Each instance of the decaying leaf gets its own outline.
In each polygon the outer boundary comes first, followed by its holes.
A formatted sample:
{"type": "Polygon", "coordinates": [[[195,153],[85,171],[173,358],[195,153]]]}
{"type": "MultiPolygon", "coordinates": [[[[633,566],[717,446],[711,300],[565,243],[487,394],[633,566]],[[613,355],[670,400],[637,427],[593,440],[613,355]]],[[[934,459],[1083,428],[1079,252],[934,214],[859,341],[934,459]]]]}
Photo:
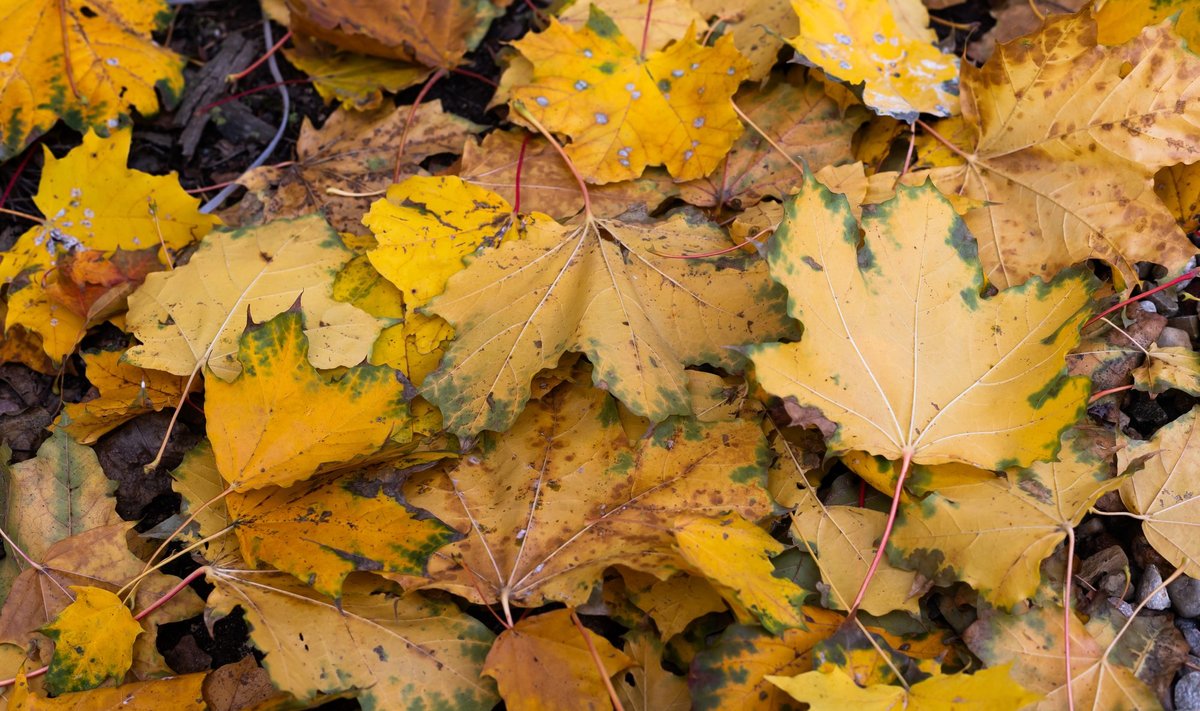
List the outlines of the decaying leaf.
{"type": "Polygon", "coordinates": [[[145,117],[157,113],[159,103],[156,88],[162,91],[167,104],[174,104],[183,88],[183,59],[151,39],[150,33],[165,23],[167,7],[165,0],[135,0],[124,2],[105,0],[24,0],[0,6],[0,161],[8,160],[61,118],[72,128],[81,131],[91,128],[107,133],[125,122],[133,109],[145,117]]]}
{"type": "Polygon", "coordinates": [[[784,546],[760,528],[740,517],[732,516],[718,519],[690,514],[676,518],[673,527],[676,541],[682,558],[723,589],[731,591],[737,602],[757,616],[764,628],[777,634],[785,629],[805,626],[800,608],[808,593],[790,580],[775,576],[769,557],[782,553],[784,546]]]}
{"type": "Polygon", "coordinates": [[[750,67],[728,37],[722,37],[711,47],[702,46],[694,37],[684,37],[664,51],[652,51],[644,57],[611,19],[594,6],[583,30],[575,31],[554,20],[542,33],[530,34],[513,44],[534,67],[529,84],[515,87],[511,98],[549,129],[571,136],[566,152],[588,181],[602,184],[639,177],[647,166],[664,165],[677,181],[704,177],[714,169],[743,129],[728,102],[750,67]]]}
{"type": "Polygon", "coordinates": [[[365,233],[361,220],[374,198],[392,182],[397,161],[401,164],[401,177],[421,172],[420,163],[433,154],[458,153],[469,135],[481,127],[444,111],[439,100],[419,105],[414,113],[411,106],[387,107],[367,112],[342,109],[334,112],[318,130],[305,118],[296,145],[296,159],[283,166],[263,166],[244,173],[237,180],[254,194],[261,205],[260,221],[301,216],[321,211],[334,228],[342,232],[365,233]],[[405,152],[397,155],[402,139],[405,152]]]}
{"type": "Polygon", "coordinates": [[[1186,232],[1193,232],[1200,227],[1200,162],[1176,165],[1161,169],[1155,176],[1154,181],[1155,193],[1171,213],[1182,230],[1186,232]]]}
{"type": "Polygon", "coordinates": [[[1158,24],[1168,18],[1174,17],[1175,32],[1188,43],[1189,47],[1195,48],[1200,40],[1200,8],[1186,0],[1102,0],[1096,4],[1095,18],[1098,28],[1098,41],[1107,45],[1120,45],[1139,35],[1145,27],[1158,24]]]}
{"type": "MultiPolygon", "coordinates": [[[[559,708],[603,708],[608,702],[608,695],[584,635],[573,623],[570,610],[556,610],[522,620],[499,636],[488,654],[483,673],[495,679],[507,707],[516,711],[537,711],[559,708]]],[[[607,675],[611,676],[634,664],[634,660],[617,649],[603,637],[587,630],[586,634],[599,656],[607,675]]]]}
{"type": "Polygon", "coordinates": [[[1134,389],[1149,392],[1152,397],[1172,389],[1180,390],[1194,396],[1200,396],[1200,354],[1190,348],[1178,347],[1161,348],[1152,344],[1147,351],[1145,363],[1133,371],[1134,389]]]}
{"type": "Polygon", "coordinates": [[[398,597],[369,577],[350,577],[343,589],[340,604],[316,594],[287,575],[214,568],[207,578],[216,588],[208,600],[209,619],[220,619],[239,606],[244,610],[253,644],[266,654],[263,663],[277,687],[306,702],[322,696],[354,691],[365,709],[387,709],[398,699],[429,708],[453,707],[490,708],[499,700],[490,682],[479,675],[494,637],[483,624],[460,611],[453,603],[437,602],[414,593],[398,597]]]}
{"type": "Polygon", "coordinates": [[[1143,532],[1152,546],[1173,565],[1184,569],[1185,574],[1200,578],[1200,543],[1194,533],[1200,514],[1200,466],[1195,462],[1200,451],[1200,429],[1197,424],[1197,409],[1193,410],[1161,428],[1150,441],[1133,440],[1121,434],[1118,443],[1117,468],[1122,471],[1139,458],[1148,457],[1140,471],[1121,486],[1121,497],[1128,509],[1142,519],[1143,532]]]}
{"type": "Polygon", "coordinates": [[[221,476],[236,489],[257,489],[267,486],[286,486],[308,478],[330,465],[341,464],[379,451],[392,436],[398,434],[407,417],[405,386],[393,368],[361,364],[332,376],[321,375],[309,362],[309,345],[305,333],[304,315],[291,309],[262,324],[251,324],[241,337],[238,353],[241,373],[229,383],[215,378],[207,384],[205,410],[209,438],[221,476]]]}
{"type": "Polygon", "coordinates": [[[253,565],[265,562],[277,569],[288,572],[323,595],[340,599],[343,580],[355,570],[422,576],[428,555],[454,537],[454,532],[435,519],[407,506],[400,495],[400,477],[378,476],[346,476],[336,480],[307,482],[286,488],[271,487],[227,496],[226,502],[230,515],[237,523],[236,531],[244,560],[253,565]]]}
{"type": "Polygon", "coordinates": [[[668,416],[693,412],[682,365],[702,362],[737,371],[743,359],[731,348],[774,333],[788,338],[793,332],[780,291],[769,281],[763,261],[745,254],[729,254],[710,259],[671,259],[662,255],[702,254],[731,246],[717,227],[690,214],[676,214],[664,222],[643,224],[593,219],[568,227],[543,219],[527,225],[526,237],[482,254],[450,279],[445,292],[426,308],[449,321],[457,333],[440,368],[428,377],[421,392],[444,411],[447,429],[460,434],[507,429],[529,397],[529,381],[538,370],[556,366],[564,351],[582,351],[594,365],[593,382],[611,392],[635,413],[659,421],[668,416]]]}
{"type": "Polygon", "coordinates": [[[786,219],[772,239],[769,257],[773,276],[789,289],[791,313],[806,326],[799,344],[752,346],[749,350],[760,383],[767,391],[817,409],[839,426],[827,442],[832,450],[860,449],[897,460],[907,452],[914,462],[931,464],[957,461],[988,469],[1052,458],[1058,449],[1060,432],[1079,418],[1089,386],[1085,379],[1065,377],[1064,356],[1077,341],[1093,281],[1081,272],[1064,273],[1048,285],[1027,285],[984,300],[973,242],[953,210],[930,187],[900,187],[894,199],[863,212],[864,245],[858,249],[859,228],[844,197],[832,194],[808,175],[798,195],[786,204],[786,219]]]}
{"type": "Polygon", "coordinates": [[[101,351],[82,354],[88,380],[98,391],[98,397],[79,403],[69,403],[64,406],[65,417],[60,428],[82,444],[91,444],[104,434],[139,415],[178,405],[186,383],[185,377],[137,367],[122,361],[124,351],[101,351]]]}
{"type": "Polygon", "coordinates": [[[766,449],[758,429],[750,423],[699,423],[681,419],[667,420],[638,441],[630,441],[621,424],[614,401],[601,391],[567,383],[539,400],[530,402],[513,427],[490,443],[487,456],[468,455],[450,472],[431,471],[414,475],[406,485],[407,500],[465,534],[466,538],[442,548],[429,560],[429,584],[478,602],[537,606],[553,600],[575,605],[585,602],[605,567],[617,564],[658,575],[686,566],[676,551],[671,527],[676,516],[687,513],[714,515],[732,510],[753,521],[771,512],[771,505],[764,490],[766,449]]]}
{"type": "Polygon", "coordinates": [[[334,276],[352,255],[329,225],[317,215],[294,220],[278,220],[259,227],[208,235],[187,264],[170,272],[151,274],[144,285],[130,297],[129,327],[142,343],[126,351],[127,363],[185,376],[206,365],[216,378],[229,381],[242,370],[237,358],[238,340],[249,319],[259,324],[289,309],[299,298],[305,318],[310,363],[321,369],[356,365],[366,360],[380,327],[374,318],[357,308],[334,300],[331,293],[334,276]],[[207,295],[203,302],[194,300],[197,292],[207,295]]]}
{"type": "Polygon", "coordinates": [[[924,7],[915,0],[894,3],[886,0],[791,0],[800,21],[799,35],[786,41],[809,62],[821,68],[830,76],[851,84],[863,84],[863,102],[878,113],[911,122],[922,112],[944,117],[957,112],[958,61],[952,56],[941,53],[932,44],[924,7]],[[915,20],[895,12],[895,4],[919,18],[915,20]]]}
{"type": "Polygon", "coordinates": [[[1123,479],[1113,477],[1108,455],[1111,450],[1112,435],[1074,430],[1065,435],[1057,462],[1042,462],[1008,473],[1008,477],[944,488],[920,500],[902,504],[891,544],[896,555],[939,584],[959,580],[969,583],[997,608],[1010,609],[1034,595],[1041,581],[1040,565],[1067,536],[1068,529],[1077,526],[1100,496],[1121,486],[1123,479]]]}
{"type": "Polygon", "coordinates": [[[662,642],[648,634],[632,632],[625,636],[626,641],[624,652],[635,662],[635,666],[629,670],[616,687],[618,697],[628,711],[690,711],[692,704],[686,680],[665,670],[662,661],[664,650],[662,642]]]}
{"type": "Polygon", "coordinates": [[[932,178],[941,191],[985,202],[964,217],[978,241],[986,279],[1002,289],[1037,275],[1047,280],[1068,266],[1093,257],[1111,263],[1127,286],[1138,282],[1134,263],[1151,260],[1176,271],[1196,251],[1153,191],[1153,175],[1161,168],[1200,159],[1200,147],[1191,140],[1200,118],[1200,58],[1185,48],[1167,23],[1149,28],[1121,47],[1098,46],[1095,21],[1086,12],[1050,18],[1040,33],[1004,44],[984,68],[964,67],[962,89],[963,119],[972,130],[973,143],[955,147],[957,166],[933,169],[932,178]]]}
{"type": "Polygon", "coordinates": [[[71,586],[75,599],[41,630],[55,642],[54,654],[46,680],[47,689],[53,694],[91,689],[110,679],[121,681],[133,663],[133,642],[144,631],[118,596],[108,590],[87,586],[71,586]]]}
{"type": "Polygon", "coordinates": [[[680,185],[681,196],[692,204],[703,206],[728,205],[742,209],[756,204],[765,197],[786,198],[799,177],[792,165],[775,146],[783,149],[796,162],[802,161],[815,170],[825,166],[849,161],[851,154],[851,137],[868,116],[861,108],[844,111],[826,93],[818,81],[808,78],[795,84],[788,81],[780,81],[765,89],[746,89],[737,96],[738,107],[774,142],[774,147],[756,130],[744,132],[735,142],[719,167],[706,177],[680,185]]]}
{"type": "Polygon", "coordinates": [[[326,102],[340,101],[343,109],[365,111],[376,109],[383,103],[383,91],[394,93],[425,80],[433,70],[427,67],[398,60],[348,52],[302,35],[293,35],[294,46],[282,50],[288,61],[310,77],[316,90],[326,102]]]}
{"type": "Polygon", "coordinates": [[[692,5],[705,16],[715,19],[725,34],[732,36],[735,47],[751,64],[747,79],[759,82],[769,73],[776,61],[779,50],[784,44],[783,37],[794,35],[797,27],[797,19],[790,0],[743,0],[733,6],[725,0],[692,0],[692,5]]]}
{"type": "Polygon", "coordinates": [[[839,711],[851,707],[865,711],[889,711],[893,709],[909,709],[913,711],[938,711],[944,709],[994,709],[998,711],[1016,711],[1038,700],[1041,696],[1013,682],[1006,665],[969,674],[937,675],[914,684],[908,689],[898,686],[882,685],[858,686],[847,673],[836,667],[828,667],[792,677],[767,676],[769,681],[788,692],[793,698],[807,703],[811,711],[839,711]]]}

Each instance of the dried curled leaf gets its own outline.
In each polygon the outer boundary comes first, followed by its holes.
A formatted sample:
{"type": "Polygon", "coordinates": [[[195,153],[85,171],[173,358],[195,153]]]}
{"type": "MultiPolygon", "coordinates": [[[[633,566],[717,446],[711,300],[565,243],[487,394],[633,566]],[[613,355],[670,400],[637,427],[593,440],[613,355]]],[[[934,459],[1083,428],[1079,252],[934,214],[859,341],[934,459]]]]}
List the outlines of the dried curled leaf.
{"type": "Polygon", "coordinates": [[[609,17],[594,7],[584,29],[575,31],[554,20],[545,31],[527,36],[513,44],[533,66],[531,81],[514,89],[511,98],[552,131],[566,133],[572,140],[565,150],[588,182],[607,183],[638,178],[647,166],[664,165],[677,181],[704,177],[714,169],[743,129],[728,101],[750,68],[728,37],[722,37],[711,47],[702,46],[693,36],[685,36],[669,48],[643,57],[609,17]]]}

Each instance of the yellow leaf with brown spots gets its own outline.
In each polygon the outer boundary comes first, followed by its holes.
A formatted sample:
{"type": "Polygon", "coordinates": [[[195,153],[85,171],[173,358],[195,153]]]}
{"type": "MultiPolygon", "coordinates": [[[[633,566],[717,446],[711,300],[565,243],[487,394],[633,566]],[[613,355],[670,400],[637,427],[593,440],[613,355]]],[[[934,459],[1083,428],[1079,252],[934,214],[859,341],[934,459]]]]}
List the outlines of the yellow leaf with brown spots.
{"type": "Polygon", "coordinates": [[[156,88],[162,91],[168,105],[175,103],[183,88],[183,58],[152,40],[151,32],[161,27],[169,13],[165,0],[20,0],[0,5],[0,162],[10,159],[61,118],[73,129],[83,132],[90,128],[106,133],[127,122],[132,110],[146,117],[157,113],[159,104],[156,88]]]}
{"type": "Polygon", "coordinates": [[[965,67],[962,84],[963,130],[954,132],[973,140],[953,147],[956,165],[936,168],[930,174],[941,191],[981,201],[984,205],[966,212],[965,221],[978,241],[986,279],[1001,289],[1022,283],[1034,275],[1046,281],[1068,266],[1093,258],[1107,261],[1118,273],[1118,286],[1137,284],[1136,262],[1151,261],[1177,271],[1196,251],[1154,191],[1153,177],[1160,168],[1200,160],[1200,145],[1193,140],[1200,121],[1200,58],[1185,48],[1167,24],[1150,27],[1119,48],[1098,45],[1096,23],[1085,13],[1051,17],[1039,33],[1004,44],[984,68],[965,67]]]}
{"type": "Polygon", "coordinates": [[[652,51],[644,57],[605,13],[594,7],[583,30],[573,30],[553,19],[546,31],[528,35],[513,44],[534,67],[529,83],[515,87],[511,98],[550,130],[572,137],[565,150],[587,181],[601,184],[638,178],[647,166],[664,165],[676,180],[691,180],[705,176],[715,169],[743,128],[728,101],[748,72],[749,64],[734,48],[731,37],[722,37],[710,48],[687,35],[664,51],[652,51]]]}
{"type": "Polygon", "coordinates": [[[262,324],[251,324],[241,336],[238,357],[243,370],[231,383],[213,378],[206,385],[205,413],[209,437],[221,476],[236,489],[257,489],[268,486],[286,486],[309,478],[318,472],[379,452],[393,435],[400,436],[408,418],[403,383],[393,368],[361,364],[336,375],[324,375],[309,364],[303,315],[291,309],[262,324]]]}
{"type": "Polygon", "coordinates": [[[606,567],[618,564],[655,575],[684,567],[671,532],[672,521],[680,514],[718,515],[730,509],[754,521],[770,513],[773,507],[764,489],[768,452],[758,427],[748,422],[701,423],[676,417],[652,429],[641,440],[631,440],[625,433],[614,401],[606,393],[583,385],[565,384],[540,399],[530,402],[512,428],[490,440],[487,457],[469,453],[449,471],[434,470],[413,474],[405,486],[406,499],[466,535],[464,539],[441,548],[429,561],[428,586],[444,589],[477,602],[536,607],[550,601],[583,604],[606,567]]]}
{"type": "Polygon", "coordinates": [[[1194,232],[1200,225],[1200,161],[1189,165],[1185,164],[1170,166],[1159,171],[1154,178],[1154,186],[1155,192],[1176,220],[1181,229],[1187,232],[1194,232]]]}

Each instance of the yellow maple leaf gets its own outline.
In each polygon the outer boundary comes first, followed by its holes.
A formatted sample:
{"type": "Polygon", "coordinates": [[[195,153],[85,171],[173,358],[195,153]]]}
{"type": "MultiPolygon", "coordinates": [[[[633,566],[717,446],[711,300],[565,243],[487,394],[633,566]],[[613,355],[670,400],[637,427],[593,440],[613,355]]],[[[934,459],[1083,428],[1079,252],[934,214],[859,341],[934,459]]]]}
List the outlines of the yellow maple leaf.
{"type": "Polygon", "coordinates": [[[1188,43],[1189,47],[1196,48],[1200,42],[1200,7],[1189,0],[1100,0],[1093,11],[1098,28],[1097,37],[1099,42],[1109,45],[1122,44],[1137,36],[1145,27],[1157,24],[1174,15],[1175,32],[1188,43]]]}
{"type": "Polygon", "coordinates": [[[1041,565],[1067,537],[1067,531],[1080,523],[1099,497],[1122,486],[1122,478],[1113,477],[1107,454],[1112,448],[1112,435],[1074,429],[1064,436],[1058,462],[1038,462],[1027,468],[1010,471],[1006,478],[954,486],[930,494],[922,500],[902,504],[891,542],[894,556],[905,558],[908,565],[939,584],[960,580],[971,584],[992,606],[1008,610],[1034,596],[1042,580],[1041,565]]]}
{"type": "Polygon", "coordinates": [[[1200,227],[1200,162],[1170,166],[1159,171],[1155,176],[1155,192],[1185,232],[1192,232],[1200,227]]]}
{"type": "Polygon", "coordinates": [[[730,3],[726,0],[692,0],[692,6],[704,16],[717,18],[714,22],[720,22],[723,33],[732,36],[735,48],[750,62],[751,67],[747,79],[751,81],[759,81],[765,78],[777,62],[779,51],[784,44],[783,37],[796,33],[797,19],[789,0],[742,0],[736,4],[736,12],[732,11],[730,3]]]}
{"type": "Polygon", "coordinates": [[[657,0],[651,3],[646,0],[575,0],[558,13],[557,18],[563,25],[577,31],[582,29],[590,18],[591,8],[595,7],[611,19],[624,37],[640,39],[645,34],[645,50],[660,50],[689,32],[695,34],[704,32],[707,27],[706,19],[694,8],[689,0],[657,0]]]}
{"type": "Polygon", "coordinates": [[[248,318],[261,323],[289,309],[299,299],[305,316],[310,361],[317,368],[350,367],[366,360],[381,324],[359,308],[334,300],[331,291],[336,272],[354,255],[321,217],[315,215],[295,220],[282,220],[229,233],[211,233],[201,244],[187,264],[172,271],[150,274],[143,286],[129,297],[128,327],[142,343],[127,350],[125,359],[134,365],[185,376],[206,365],[216,378],[228,380],[239,374],[241,367],[236,357],[238,341],[248,318]],[[195,299],[202,292],[204,300],[195,299]]]}
{"type": "Polygon", "coordinates": [[[928,39],[927,16],[920,2],[905,0],[902,4],[907,11],[924,18],[924,22],[915,21],[903,14],[897,15],[890,0],[791,0],[800,21],[799,35],[786,41],[808,61],[824,70],[827,75],[851,84],[863,84],[863,102],[878,113],[911,122],[922,112],[944,117],[957,112],[958,59],[937,50],[928,39]]]}
{"type": "Polygon", "coordinates": [[[605,392],[569,382],[529,404],[510,430],[496,436],[487,456],[466,455],[449,471],[434,470],[413,474],[405,486],[407,500],[465,534],[465,539],[445,545],[429,560],[428,584],[480,602],[539,606],[549,601],[582,604],[606,567],[616,564],[652,573],[685,566],[676,549],[670,527],[676,516],[690,512],[714,516],[731,510],[753,521],[769,514],[772,506],[764,489],[767,451],[757,426],[744,422],[700,423],[675,417],[634,441],[625,433],[615,403],[605,392]]]}
{"type": "Polygon", "coordinates": [[[772,239],[769,258],[773,275],[789,289],[791,313],[806,326],[799,344],[763,344],[749,347],[759,382],[770,392],[817,409],[839,426],[828,440],[832,452],[859,449],[890,458],[932,464],[957,461],[988,469],[1052,458],[1058,448],[1059,433],[1079,418],[1089,386],[1086,379],[1065,377],[1065,355],[1077,342],[1094,280],[1079,271],[1063,274],[1049,285],[1026,286],[985,300],[973,242],[951,207],[930,186],[900,187],[895,198],[863,213],[864,246],[858,249],[859,229],[847,201],[807,176],[798,195],[785,205],[786,219],[772,239]]]}
{"type": "Polygon", "coordinates": [[[759,527],[737,516],[716,519],[688,514],[676,518],[673,527],[676,542],[684,560],[707,577],[732,592],[737,601],[756,615],[767,630],[776,633],[788,628],[806,627],[799,609],[808,593],[790,580],[775,576],[770,557],[782,553],[785,547],[759,527]]]}
{"type": "Polygon", "coordinates": [[[694,620],[708,613],[726,611],[726,605],[720,595],[704,577],[683,573],[661,581],[653,574],[622,568],[621,573],[629,600],[653,619],[663,642],[668,641],[677,634],[682,632],[694,620]]]}
{"type": "Polygon", "coordinates": [[[282,50],[290,63],[309,76],[319,95],[327,102],[340,101],[342,109],[362,111],[376,109],[383,103],[383,91],[394,93],[425,80],[433,70],[428,67],[397,60],[344,51],[302,35],[293,35],[292,46],[282,50]]]}
{"type": "Polygon", "coordinates": [[[46,680],[47,689],[54,694],[95,688],[110,678],[120,682],[133,663],[133,642],[143,631],[121,599],[111,591],[89,586],[69,586],[76,597],[53,621],[41,629],[55,642],[54,654],[46,680]]]}
{"type": "Polygon", "coordinates": [[[693,413],[693,403],[682,365],[703,362],[737,371],[745,361],[731,348],[775,334],[790,338],[794,327],[785,314],[782,293],[769,281],[763,260],[745,253],[723,254],[715,259],[673,259],[666,255],[707,253],[732,246],[718,227],[693,215],[676,214],[663,222],[636,223],[586,218],[579,224],[563,226],[541,216],[527,222],[525,237],[484,252],[448,281],[446,291],[425,308],[449,321],[457,335],[438,370],[428,376],[421,392],[444,412],[447,429],[462,434],[507,429],[530,396],[529,382],[540,369],[555,367],[564,351],[584,352],[595,367],[593,381],[614,394],[636,414],[658,422],[671,415],[693,413]]]}
{"type": "Polygon", "coordinates": [[[305,482],[287,488],[271,487],[228,495],[226,502],[230,515],[237,523],[236,532],[244,559],[253,566],[263,561],[282,571],[289,572],[321,594],[340,599],[344,578],[356,570],[422,576],[427,558],[435,549],[450,541],[456,533],[434,518],[422,517],[387,492],[399,487],[399,481],[384,474],[342,477],[334,481],[305,482]]]}
{"type": "Polygon", "coordinates": [[[183,88],[183,58],[153,42],[150,33],[161,25],[169,14],[165,0],[128,0],[120,3],[107,0],[14,0],[0,5],[0,161],[9,159],[60,118],[79,132],[91,127],[104,132],[117,128],[132,109],[146,117],[158,113],[157,87],[172,105],[183,88]]]}
{"type": "Polygon", "coordinates": [[[1200,354],[1190,348],[1182,347],[1171,347],[1161,348],[1152,343],[1147,351],[1144,364],[1133,371],[1134,389],[1150,392],[1151,398],[1170,389],[1177,389],[1192,395],[1200,395],[1200,354]]]}
{"type": "Polygon", "coordinates": [[[407,308],[417,308],[444,291],[447,279],[462,269],[463,259],[482,247],[497,247],[503,240],[517,236],[515,216],[506,200],[492,192],[466,182],[456,176],[423,177],[415,176],[389,188],[386,197],[373,203],[369,213],[361,219],[376,237],[379,246],[367,252],[371,264],[403,293],[407,308]]]}
{"type": "Polygon", "coordinates": [[[177,251],[207,233],[220,220],[199,212],[199,201],[182,190],[175,175],[153,176],[127,167],[132,131],[122,130],[105,139],[90,131],[84,135],[82,144],[60,159],[44,148],[45,163],[34,202],[46,217],[45,222],[26,231],[9,250],[0,255],[0,281],[12,282],[5,321],[7,330],[19,325],[41,336],[46,353],[57,362],[72,352],[89,324],[86,319],[52,298],[45,287],[44,274],[54,269],[59,256],[89,249],[110,254],[119,249],[131,251],[161,246],[160,261],[169,264],[170,256],[165,250],[177,251]]]}
{"type": "Polygon", "coordinates": [[[1104,259],[1118,272],[1118,286],[1138,283],[1135,263],[1148,260],[1179,270],[1196,251],[1153,190],[1152,177],[1160,168],[1200,160],[1200,146],[1193,139],[1200,114],[1200,61],[1165,24],[1147,28],[1123,46],[1107,47],[1096,44],[1096,23],[1085,13],[1051,17],[1039,33],[1001,45],[992,60],[982,68],[966,67],[962,73],[963,130],[950,129],[969,142],[953,146],[955,138],[933,127],[952,147],[954,165],[935,168],[930,175],[942,192],[978,200],[982,206],[965,212],[965,221],[977,240],[987,280],[1003,289],[1037,275],[1047,280],[1066,267],[1091,258],[1104,259]]]}
{"type": "Polygon", "coordinates": [[[607,639],[589,630],[581,630],[573,624],[571,610],[556,610],[521,620],[513,627],[500,634],[488,654],[482,673],[495,679],[507,707],[516,711],[549,711],[567,708],[601,708],[608,703],[608,694],[590,648],[595,650],[607,676],[612,676],[634,664],[634,660],[614,647],[607,639]]]}
{"type": "Polygon", "coordinates": [[[713,47],[704,47],[692,36],[686,36],[664,51],[655,51],[644,57],[602,11],[593,8],[585,28],[576,32],[553,19],[545,32],[530,34],[513,44],[534,67],[530,83],[515,87],[511,97],[550,130],[565,133],[573,139],[565,150],[588,182],[607,183],[638,178],[647,166],[664,165],[676,180],[693,180],[711,173],[743,129],[728,101],[748,72],[749,64],[736,50],[730,37],[721,37],[713,47]]]}
{"type": "Polygon", "coordinates": [[[970,674],[936,675],[914,684],[909,688],[879,684],[860,687],[843,669],[830,665],[824,665],[819,669],[792,677],[766,676],[768,680],[786,691],[796,700],[807,703],[812,711],[842,711],[848,707],[867,711],[967,711],[973,709],[980,711],[1016,711],[1040,699],[1041,695],[1033,692],[1014,682],[1008,666],[995,667],[970,674]]]}
{"type": "Polygon", "coordinates": [[[240,338],[238,357],[242,372],[229,383],[215,378],[206,383],[205,412],[209,437],[222,478],[238,489],[256,489],[268,486],[286,486],[311,477],[325,466],[344,463],[379,451],[407,420],[404,386],[394,370],[383,366],[357,365],[336,376],[323,376],[310,364],[303,315],[291,309],[262,324],[251,324],[240,338]]]}

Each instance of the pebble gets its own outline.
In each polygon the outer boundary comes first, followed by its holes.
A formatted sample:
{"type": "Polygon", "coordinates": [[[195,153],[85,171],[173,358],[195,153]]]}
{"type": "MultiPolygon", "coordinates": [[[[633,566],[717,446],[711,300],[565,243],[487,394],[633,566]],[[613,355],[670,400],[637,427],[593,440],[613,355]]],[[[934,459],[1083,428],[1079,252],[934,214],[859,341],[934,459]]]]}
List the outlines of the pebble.
{"type": "Polygon", "coordinates": [[[1200,616],[1200,581],[1185,575],[1180,577],[1169,585],[1167,589],[1174,610],[1180,616],[1190,618],[1200,616]]]}
{"type": "Polygon", "coordinates": [[[1151,596],[1151,594],[1163,581],[1162,575],[1156,565],[1151,564],[1146,567],[1137,586],[1136,600],[1140,601],[1150,597],[1145,606],[1151,610],[1160,611],[1168,609],[1172,603],[1166,589],[1160,589],[1151,596]]]}
{"type": "MultiPolygon", "coordinates": [[[[1176,626],[1182,634],[1190,649],[1193,655],[1200,655],[1200,629],[1197,628],[1195,621],[1181,618],[1176,619],[1176,626]]],[[[1200,671],[1199,667],[1196,671],[1200,671]]]]}
{"type": "Polygon", "coordinates": [[[1200,711],[1200,674],[1186,674],[1180,678],[1175,687],[1174,694],[1174,702],[1176,711],[1200,711]]]}

